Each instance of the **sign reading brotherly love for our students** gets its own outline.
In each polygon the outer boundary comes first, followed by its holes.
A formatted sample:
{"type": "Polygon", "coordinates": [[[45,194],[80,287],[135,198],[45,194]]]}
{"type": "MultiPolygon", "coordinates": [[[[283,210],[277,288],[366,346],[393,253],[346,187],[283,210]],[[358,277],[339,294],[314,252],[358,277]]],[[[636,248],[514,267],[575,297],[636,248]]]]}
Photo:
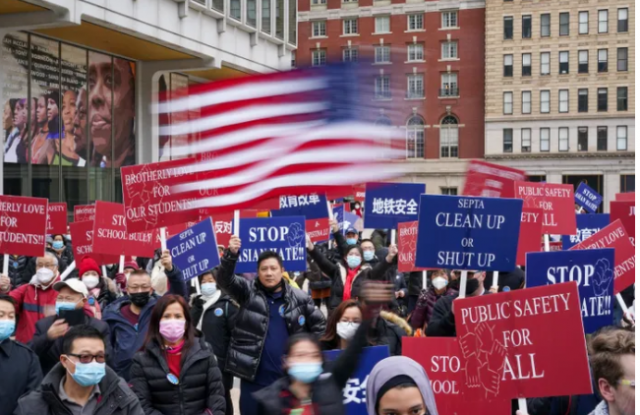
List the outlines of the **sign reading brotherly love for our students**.
{"type": "Polygon", "coordinates": [[[167,248],[171,254],[173,262],[182,272],[183,280],[189,280],[212,269],[220,264],[215,235],[211,218],[207,218],[191,227],[179,234],[172,237],[167,240],[167,248]]]}
{"type": "Polygon", "coordinates": [[[364,227],[371,229],[395,229],[400,222],[414,221],[418,219],[419,203],[421,194],[425,193],[426,184],[404,183],[367,183],[364,216],[364,227]]]}
{"type": "Polygon", "coordinates": [[[577,231],[575,235],[562,235],[562,246],[563,250],[569,250],[575,245],[587,239],[609,225],[610,221],[610,214],[576,214],[577,231]]]}
{"type": "Polygon", "coordinates": [[[580,298],[580,305],[585,333],[591,333],[604,326],[613,324],[614,253],[614,249],[601,249],[534,253],[527,254],[526,275],[526,287],[536,287],[572,281],[576,281],[578,285],[580,298]]]}
{"type": "Polygon", "coordinates": [[[588,186],[586,183],[582,182],[579,186],[575,193],[575,203],[577,204],[589,212],[594,213],[598,210],[599,205],[602,203],[602,196],[598,194],[595,190],[588,186]]]}
{"type": "Polygon", "coordinates": [[[529,182],[515,182],[515,197],[524,200],[524,207],[539,208],[543,209],[543,233],[550,234],[570,235],[576,232],[574,192],[572,185],[529,182]]]}
{"type": "Polygon", "coordinates": [[[512,271],[516,266],[516,257],[521,220],[522,200],[516,199],[506,199],[432,195],[422,195],[420,201],[420,214],[418,226],[418,234],[416,260],[416,267],[426,267],[471,270],[512,271]]]}
{"type": "Polygon", "coordinates": [[[7,254],[31,256],[35,257],[44,255],[45,247],[45,234],[47,225],[48,207],[48,200],[44,198],[0,195],[0,254],[7,254]]]}
{"type": "Polygon", "coordinates": [[[257,218],[241,219],[239,232],[242,244],[235,270],[236,273],[243,273],[256,272],[258,257],[263,251],[275,251],[281,256],[285,270],[289,272],[296,271],[307,271],[306,257],[305,218],[301,216],[293,217],[257,218]]]}

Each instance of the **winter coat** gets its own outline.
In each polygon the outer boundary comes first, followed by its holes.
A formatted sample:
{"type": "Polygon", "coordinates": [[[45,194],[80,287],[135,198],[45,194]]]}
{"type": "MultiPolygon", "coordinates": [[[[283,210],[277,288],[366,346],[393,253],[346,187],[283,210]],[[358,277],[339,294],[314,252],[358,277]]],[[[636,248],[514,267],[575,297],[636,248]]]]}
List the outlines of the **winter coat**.
{"type": "MultiPolygon", "coordinates": [[[[29,345],[34,352],[38,355],[44,376],[60,361],[60,356],[62,353],[63,336],[51,341],[47,336],[48,330],[59,317],[57,316],[50,316],[42,319],[36,323],[35,334],[29,345]]],[[[106,344],[106,355],[109,360],[112,354],[112,349],[110,341],[110,336],[109,327],[107,323],[89,316],[85,314],[85,324],[89,325],[97,329],[102,335],[106,344]]]]}
{"type": "MultiPolygon", "coordinates": [[[[39,388],[19,400],[15,415],[71,415],[71,412],[59,397],[59,390],[62,378],[66,375],[67,371],[59,362],[43,380],[39,388]]],[[[123,379],[119,378],[111,368],[106,367],[106,373],[99,385],[100,391],[100,397],[93,415],[144,415],[144,412],[137,398],[123,379]]]]}
{"type": "Polygon", "coordinates": [[[315,290],[321,290],[325,289],[330,288],[332,283],[331,279],[323,275],[318,266],[308,255],[307,260],[307,271],[302,273],[296,278],[296,282],[299,287],[303,287],[305,280],[309,281],[308,289],[315,290]]]}
{"type": "Polygon", "coordinates": [[[385,311],[380,311],[380,317],[370,332],[370,336],[374,341],[376,345],[388,345],[390,354],[393,356],[402,354],[402,337],[411,336],[413,332],[408,323],[401,317],[393,313],[385,311]]]}
{"type": "Polygon", "coordinates": [[[443,296],[448,296],[456,294],[458,292],[448,287],[443,294],[437,294],[434,287],[430,285],[429,289],[425,290],[420,294],[416,307],[411,316],[411,326],[415,329],[422,329],[430,320],[435,306],[438,299],[439,299],[443,296]]]}
{"type": "Polygon", "coordinates": [[[45,306],[55,307],[58,292],[53,289],[53,284],[59,280],[59,275],[54,278],[47,286],[43,286],[38,283],[34,274],[30,282],[15,289],[8,294],[14,299],[16,304],[17,324],[15,335],[16,340],[25,344],[31,341],[35,332],[35,326],[37,321],[44,318],[45,306]]]}
{"type": "MultiPolygon", "coordinates": [[[[29,282],[30,279],[33,274],[29,275],[27,272],[27,266],[29,262],[30,258],[26,256],[22,255],[17,256],[9,255],[9,269],[8,276],[10,279],[12,287],[16,288],[29,282]]],[[[0,257],[0,265],[4,266],[3,265],[4,261],[4,255],[0,257]]]]}
{"type": "Polygon", "coordinates": [[[183,350],[179,380],[178,386],[173,384],[166,378],[170,371],[164,352],[155,341],[147,344],[144,351],[136,353],[131,370],[131,388],[138,397],[146,415],[201,415],[207,413],[214,415],[225,415],[225,400],[221,374],[211,347],[201,338],[195,338],[192,347],[183,350]]]}
{"type": "Polygon", "coordinates": [[[422,271],[416,271],[408,273],[408,296],[420,296],[422,289],[422,271]]]}
{"type": "Polygon", "coordinates": [[[433,309],[431,317],[427,325],[426,332],[426,337],[456,337],[456,331],[454,315],[452,309],[453,301],[458,297],[458,294],[443,296],[437,300],[433,309]]]}
{"type": "Polygon", "coordinates": [[[0,415],[12,415],[20,397],[27,393],[31,392],[38,388],[42,380],[42,373],[37,355],[26,346],[18,342],[8,339],[0,343],[0,366],[2,373],[0,381],[0,415]]]}
{"type": "MultiPolygon", "coordinates": [[[[225,370],[243,379],[254,381],[261,357],[269,322],[269,307],[264,289],[257,278],[250,282],[234,274],[235,267],[238,256],[227,250],[222,258],[216,281],[219,287],[240,305],[227,357],[225,370]]],[[[316,308],[308,294],[287,284],[283,284],[284,312],[284,318],[290,335],[301,332],[310,332],[320,336],[325,330],[326,321],[320,310],[316,308]]]]}

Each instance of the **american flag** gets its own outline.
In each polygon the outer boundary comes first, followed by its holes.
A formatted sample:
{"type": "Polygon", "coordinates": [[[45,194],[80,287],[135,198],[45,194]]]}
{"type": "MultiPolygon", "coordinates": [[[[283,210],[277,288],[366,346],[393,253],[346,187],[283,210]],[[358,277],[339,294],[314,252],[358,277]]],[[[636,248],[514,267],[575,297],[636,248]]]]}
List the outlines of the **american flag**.
{"type": "Polygon", "coordinates": [[[403,164],[391,162],[406,155],[396,129],[373,123],[378,114],[367,92],[373,88],[373,79],[360,67],[353,65],[332,66],[283,72],[215,82],[190,88],[188,96],[159,103],[159,112],[199,111],[201,118],[176,124],[160,126],[160,135],[201,135],[199,141],[172,150],[173,154],[195,157],[189,168],[192,173],[173,186],[171,192],[181,198],[195,198],[191,206],[195,208],[207,208],[210,213],[253,207],[259,201],[283,195],[328,191],[343,187],[350,192],[353,184],[396,178],[404,173],[403,164]]]}

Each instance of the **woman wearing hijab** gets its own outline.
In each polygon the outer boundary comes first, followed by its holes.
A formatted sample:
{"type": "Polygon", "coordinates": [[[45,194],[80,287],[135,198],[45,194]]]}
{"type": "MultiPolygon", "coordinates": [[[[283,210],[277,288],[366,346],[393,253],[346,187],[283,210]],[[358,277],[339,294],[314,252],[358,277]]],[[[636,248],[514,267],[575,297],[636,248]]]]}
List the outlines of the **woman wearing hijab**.
{"type": "Polygon", "coordinates": [[[395,356],[380,361],[372,370],[367,380],[366,393],[367,398],[366,402],[368,415],[438,415],[434,395],[427,374],[421,366],[410,358],[402,356],[395,356]]]}

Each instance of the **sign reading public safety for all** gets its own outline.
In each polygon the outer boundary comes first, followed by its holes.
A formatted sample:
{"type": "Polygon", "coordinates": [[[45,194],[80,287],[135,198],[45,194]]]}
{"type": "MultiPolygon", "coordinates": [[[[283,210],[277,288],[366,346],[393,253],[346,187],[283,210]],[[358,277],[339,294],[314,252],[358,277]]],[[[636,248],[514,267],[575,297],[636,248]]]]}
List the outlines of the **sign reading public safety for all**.
{"type": "Polygon", "coordinates": [[[416,267],[473,270],[512,271],[516,266],[516,259],[523,201],[519,199],[486,198],[472,197],[431,195],[421,195],[416,258],[416,267]]]}
{"type": "Polygon", "coordinates": [[[257,218],[240,219],[240,228],[241,248],[235,270],[236,273],[248,273],[257,271],[257,263],[259,255],[265,251],[273,251],[278,253],[282,259],[285,270],[289,272],[296,271],[306,272],[306,259],[305,218],[301,216],[293,216],[289,217],[257,218]]]}
{"type": "Polygon", "coordinates": [[[527,254],[526,275],[526,287],[535,287],[572,281],[577,281],[580,299],[580,305],[585,333],[592,333],[602,327],[613,324],[613,292],[615,275],[614,248],[601,249],[531,253],[527,254]]]}
{"type": "Polygon", "coordinates": [[[575,235],[562,235],[562,249],[567,250],[591,237],[602,229],[608,226],[610,222],[610,214],[576,214],[577,231],[575,235]]]}
{"type": "Polygon", "coordinates": [[[364,217],[364,227],[371,229],[396,229],[399,222],[403,222],[414,221],[418,219],[420,195],[425,193],[426,184],[404,183],[366,183],[366,193],[364,217]]]}
{"type": "Polygon", "coordinates": [[[171,253],[173,262],[182,272],[183,280],[189,280],[211,270],[220,264],[215,235],[211,218],[207,218],[167,240],[167,248],[171,253]]]}
{"type": "Polygon", "coordinates": [[[599,194],[593,189],[586,184],[587,183],[582,182],[579,186],[574,195],[575,203],[586,210],[591,213],[595,213],[598,209],[599,205],[601,204],[603,199],[601,195],[599,194]]]}

